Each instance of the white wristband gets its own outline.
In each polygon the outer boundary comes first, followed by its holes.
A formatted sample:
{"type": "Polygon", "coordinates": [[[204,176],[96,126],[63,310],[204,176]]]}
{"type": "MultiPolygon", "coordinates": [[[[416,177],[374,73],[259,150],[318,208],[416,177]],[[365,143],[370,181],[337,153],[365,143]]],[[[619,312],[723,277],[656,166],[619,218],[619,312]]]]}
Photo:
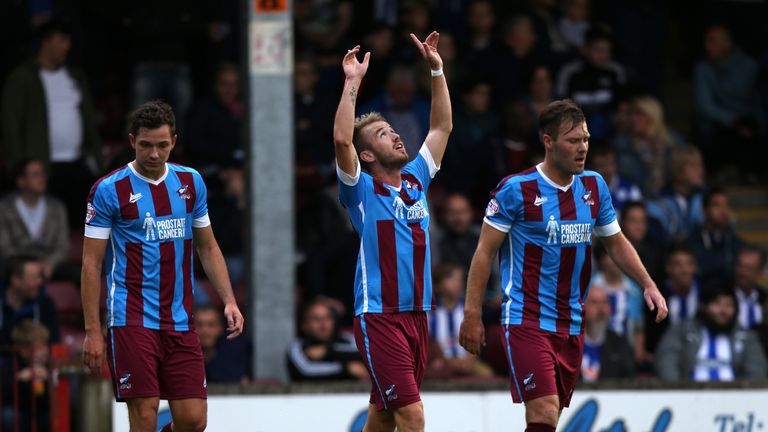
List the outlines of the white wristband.
{"type": "Polygon", "coordinates": [[[437,77],[443,75],[443,69],[441,68],[437,70],[431,70],[431,76],[433,77],[437,77]]]}

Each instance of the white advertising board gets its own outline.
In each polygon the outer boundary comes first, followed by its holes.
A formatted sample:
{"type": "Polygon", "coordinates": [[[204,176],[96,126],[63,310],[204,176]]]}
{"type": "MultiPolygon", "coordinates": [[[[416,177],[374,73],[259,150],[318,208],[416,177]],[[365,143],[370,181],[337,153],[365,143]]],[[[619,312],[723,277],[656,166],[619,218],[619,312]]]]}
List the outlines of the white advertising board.
{"type": "MultiPolygon", "coordinates": [[[[570,407],[564,411],[558,430],[565,432],[626,432],[630,431],[667,432],[751,432],[768,431],[768,390],[724,390],[656,391],[633,390],[629,391],[577,391],[570,407]]],[[[248,430],[254,432],[299,431],[357,432],[361,430],[367,405],[368,394],[211,396],[208,401],[208,431],[248,430]]],[[[442,432],[476,432],[523,431],[525,427],[523,405],[513,405],[509,394],[505,392],[456,392],[452,393],[426,393],[422,395],[425,406],[427,431],[442,432]]],[[[113,404],[113,423],[115,432],[129,432],[126,404],[113,404]]],[[[167,403],[162,401],[159,428],[170,419],[167,403]]]]}

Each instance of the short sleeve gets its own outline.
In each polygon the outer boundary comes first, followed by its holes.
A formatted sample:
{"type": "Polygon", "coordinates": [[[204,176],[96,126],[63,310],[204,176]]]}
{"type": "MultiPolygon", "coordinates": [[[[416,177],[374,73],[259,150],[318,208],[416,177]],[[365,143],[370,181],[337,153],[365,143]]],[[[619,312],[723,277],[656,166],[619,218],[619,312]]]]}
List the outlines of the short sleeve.
{"type": "Polygon", "coordinates": [[[356,172],[354,176],[350,175],[345,172],[336,164],[336,169],[339,188],[339,201],[347,208],[355,208],[363,199],[364,182],[360,180],[362,176],[360,165],[358,162],[356,165],[356,172]]]}
{"type": "Polygon", "coordinates": [[[86,237],[98,239],[108,239],[110,236],[115,214],[117,208],[114,197],[109,194],[109,188],[101,182],[94,185],[87,204],[85,219],[85,227],[84,234],[86,237]]]}
{"type": "Polygon", "coordinates": [[[499,231],[504,232],[509,232],[515,220],[515,209],[518,201],[515,197],[514,189],[512,184],[507,183],[500,185],[496,192],[491,192],[491,198],[485,212],[484,222],[499,231]]]}
{"type": "Polygon", "coordinates": [[[434,177],[441,168],[436,164],[427,144],[423,144],[416,158],[403,168],[403,172],[414,175],[418,181],[422,184],[425,190],[426,190],[434,177]]]}
{"type": "Polygon", "coordinates": [[[595,234],[600,237],[608,237],[616,234],[621,231],[617,218],[615,210],[613,206],[610,191],[602,176],[596,176],[599,194],[599,208],[598,215],[595,226],[595,234]]]}
{"type": "Polygon", "coordinates": [[[207,188],[201,176],[197,173],[194,174],[195,192],[195,202],[192,214],[193,219],[192,224],[192,228],[203,228],[210,225],[210,218],[208,213],[207,200],[207,188]]]}

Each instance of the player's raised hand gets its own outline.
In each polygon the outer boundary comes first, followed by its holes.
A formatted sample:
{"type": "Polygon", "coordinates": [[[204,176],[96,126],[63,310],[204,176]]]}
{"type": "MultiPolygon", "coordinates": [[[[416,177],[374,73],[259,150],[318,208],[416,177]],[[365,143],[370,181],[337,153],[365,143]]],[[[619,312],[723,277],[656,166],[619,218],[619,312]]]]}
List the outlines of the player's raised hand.
{"type": "Polygon", "coordinates": [[[475,355],[480,355],[482,347],[486,344],[485,340],[484,327],[482,321],[479,317],[475,318],[468,318],[465,314],[465,317],[461,324],[460,331],[460,344],[469,352],[475,355]]]}
{"type": "Polygon", "coordinates": [[[438,51],[439,33],[434,31],[428,35],[424,42],[421,41],[411,32],[410,37],[422,55],[429,63],[432,70],[437,70],[442,69],[443,63],[438,51]]]}
{"type": "Polygon", "coordinates": [[[655,285],[644,289],[644,298],[648,306],[651,311],[656,311],[656,316],[655,321],[659,322],[665,319],[668,314],[668,309],[665,298],[663,296],[655,285]]]}
{"type": "Polygon", "coordinates": [[[227,330],[228,334],[227,339],[234,339],[240,336],[243,333],[244,319],[236,303],[229,303],[225,305],[224,313],[227,323],[227,330]]]}
{"type": "Polygon", "coordinates": [[[104,338],[100,331],[96,331],[92,332],[87,332],[83,344],[83,364],[93,371],[99,371],[105,359],[105,343],[104,338]]]}
{"type": "Polygon", "coordinates": [[[346,78],[351,79],[362,78],[366,73],[368,68],[370,57],[370,52],[367,52],[364,56],[362,64],[359,62],[356,56],[360,50],[360,46],[358,45],[352,49],[348,50],[347,54],[344,56],[342,64],[346,78]]]}

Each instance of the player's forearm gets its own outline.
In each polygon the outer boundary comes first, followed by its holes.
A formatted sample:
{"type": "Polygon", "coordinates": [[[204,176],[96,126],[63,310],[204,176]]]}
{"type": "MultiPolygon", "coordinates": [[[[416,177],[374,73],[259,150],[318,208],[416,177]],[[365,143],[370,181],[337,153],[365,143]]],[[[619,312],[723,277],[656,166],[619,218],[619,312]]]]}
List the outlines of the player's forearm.
{"type": "Polygon", "coordinates": [[[99,312],[100,288],[101,264],[89,264],[84,261],[81,273],[81,299],[83,308],[85,329],[86,333],[97,332],[101,332],[101,326],[99,312]]]}
{"type": "Polygon", "coordinates": [[[217,244],[202,248],[198,251],[201,263],[206,275],[213,285],[217,293],[224,304],[235,303],[235,300],[224,257],[217,244]]]}
{"type": "Polygon", "coordinates": [[[444,73],[439,76],[431,78],[431,95],[430,131],[441,131],[447,134],[451,132],[453,127],[452,120],[452,107],[447,83],[444,73]]]}
{"type": "Polygon", "coordinates": [[[356,101],[361,79],[346,79],[336,114],[334,124],[334,143],[337,162],[340,168],[345,172],[349,174],[354,174],[356,170],[357,157],[353,143],[353,139],[356,101]]]}
{"type": "Polygon", "coordinates": [[[467,287],[467,292],[464,311],[465,317],[479,318],[481,314],[482,303],[484,298],[485,291],[491,271],[492,261],[493,258],[489,251],[478,248],[472,260],[469,272],[467,287]]]}
{"type": "Polygon", "coordinates": [[[622,271],[634,280],[644,289],[656,285],[648,273],[635,249],[622,233],[620,233],[604,240],[608,254],[622,271]]]}

